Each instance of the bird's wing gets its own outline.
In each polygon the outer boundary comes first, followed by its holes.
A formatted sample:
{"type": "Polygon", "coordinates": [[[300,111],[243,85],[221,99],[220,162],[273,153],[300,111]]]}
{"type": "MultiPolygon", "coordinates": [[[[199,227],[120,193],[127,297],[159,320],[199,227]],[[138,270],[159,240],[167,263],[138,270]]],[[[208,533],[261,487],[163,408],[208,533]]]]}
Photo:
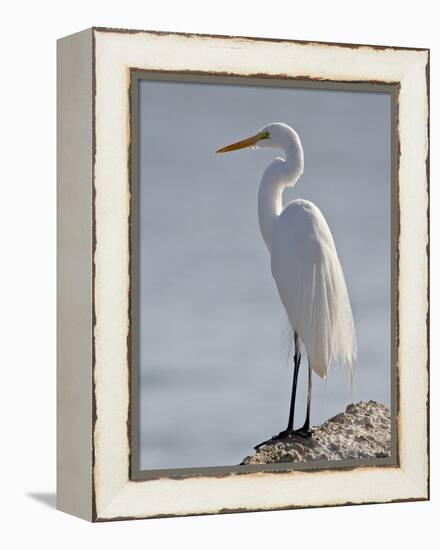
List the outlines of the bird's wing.
{"type": "Polygon", "coordinates": [[[346,286],[333,238],[327,223],[319,209],[308,201],[296,200],[286,207],[278,219],[273,238],[271,264],[272,270],[282,302],[285,308],[293,330],[297,332],[305,347],[312,367],[320,377],[325,378],[332,361],[337,360],[353,368],[356,357],[356,341],[353,318],[346,286]]]}

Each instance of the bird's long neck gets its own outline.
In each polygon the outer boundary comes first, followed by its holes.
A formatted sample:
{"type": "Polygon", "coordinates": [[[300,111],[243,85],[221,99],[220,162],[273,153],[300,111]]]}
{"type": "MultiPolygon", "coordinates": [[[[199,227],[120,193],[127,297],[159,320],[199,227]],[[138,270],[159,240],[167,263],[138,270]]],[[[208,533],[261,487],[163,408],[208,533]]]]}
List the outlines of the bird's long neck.
{"type": "Polygon", "coordinates": [[[276,222],[283,209],[282,196],[285,188],[294,186],[303,171],[303,160],[302,147],[292,143],[291,147],[284,147],[285,159],[277,158],[265,171],[259,188],[258,207],[259,222],[261,234],[270,253],[271,253],[273,233],[276,222]]]}

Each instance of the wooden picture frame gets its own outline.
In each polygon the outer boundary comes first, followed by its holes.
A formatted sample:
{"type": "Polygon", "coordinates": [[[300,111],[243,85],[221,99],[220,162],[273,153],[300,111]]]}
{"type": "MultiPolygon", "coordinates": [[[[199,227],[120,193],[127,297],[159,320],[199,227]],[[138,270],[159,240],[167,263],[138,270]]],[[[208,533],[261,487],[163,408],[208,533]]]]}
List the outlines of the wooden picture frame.
{"type": "Polygon", "coordinates": [[[61,39],[58,44],[58,377],[57,396],[58,418],[58,509],[91,521],[100,521],[417,500],[429,499],[429,50],[421,49],[166,33],[94,28],[61,39]],[[136,256],[136,86],[141,75],[168,80],[244,82],[254,85],[289,85],[335,89],[384,89],[393,96],[395,131],[392,142],[394,215],[393,226],[395,292],[393,300],[393,454],[390,460],[305,467],[296,465],[247,466],[155,471],[143,476],[137,463],[136,352],[137,281],[136,256]]]}

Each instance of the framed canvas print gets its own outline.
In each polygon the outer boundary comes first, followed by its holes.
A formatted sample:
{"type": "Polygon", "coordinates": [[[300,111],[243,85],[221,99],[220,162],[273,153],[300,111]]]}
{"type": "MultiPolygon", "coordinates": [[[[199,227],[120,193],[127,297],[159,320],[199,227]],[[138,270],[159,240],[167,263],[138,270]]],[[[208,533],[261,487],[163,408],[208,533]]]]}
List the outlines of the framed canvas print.
{"type": "Polygon", "coordinates": [[[178,516],[429,499],[428,209],[429,199],[429,50],[422,49],[93,28],[58,41],[58,509],[92,521],[178,516]]]}

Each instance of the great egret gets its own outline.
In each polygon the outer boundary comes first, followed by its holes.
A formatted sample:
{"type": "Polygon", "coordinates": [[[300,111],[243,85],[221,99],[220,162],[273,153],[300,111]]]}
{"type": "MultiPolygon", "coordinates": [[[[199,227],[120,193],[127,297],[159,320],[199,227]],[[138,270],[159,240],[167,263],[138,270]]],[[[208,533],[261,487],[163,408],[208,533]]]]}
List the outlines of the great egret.
{"type": "Polygon", "coordinates": [[[294,357],[294,366],[290,410],[287,428],[271,439],[275,440],[296,434],[306,437],[310,437],[310,417],[313,370],[322,379],[326,378],[331,362],[336,361],[346,364],[353,372],[357,350],[354,322],[344,276],[330,229],[318,207],[309,201],[301,199],[294,200],[283,209],[282,196],[284,188],[294,186],[303,172],[304,166],[303,149],[298,135],[294,129],[283,123],[273,123],[266,126],[253,136],[219,149],[218,154],[245,148],[274,148],[282,151],[284,158],[278,157],[268,166],[263,175],[259,190],[258,203],[259,224],[262,236],[271,256],[271,269],[281,299],[293,331],[294,357]],[[305,424],[298,430],[294,430],[294,417],[297,382],[301,359],[301,341],[308,355],[308,392],[305,424]]]}

